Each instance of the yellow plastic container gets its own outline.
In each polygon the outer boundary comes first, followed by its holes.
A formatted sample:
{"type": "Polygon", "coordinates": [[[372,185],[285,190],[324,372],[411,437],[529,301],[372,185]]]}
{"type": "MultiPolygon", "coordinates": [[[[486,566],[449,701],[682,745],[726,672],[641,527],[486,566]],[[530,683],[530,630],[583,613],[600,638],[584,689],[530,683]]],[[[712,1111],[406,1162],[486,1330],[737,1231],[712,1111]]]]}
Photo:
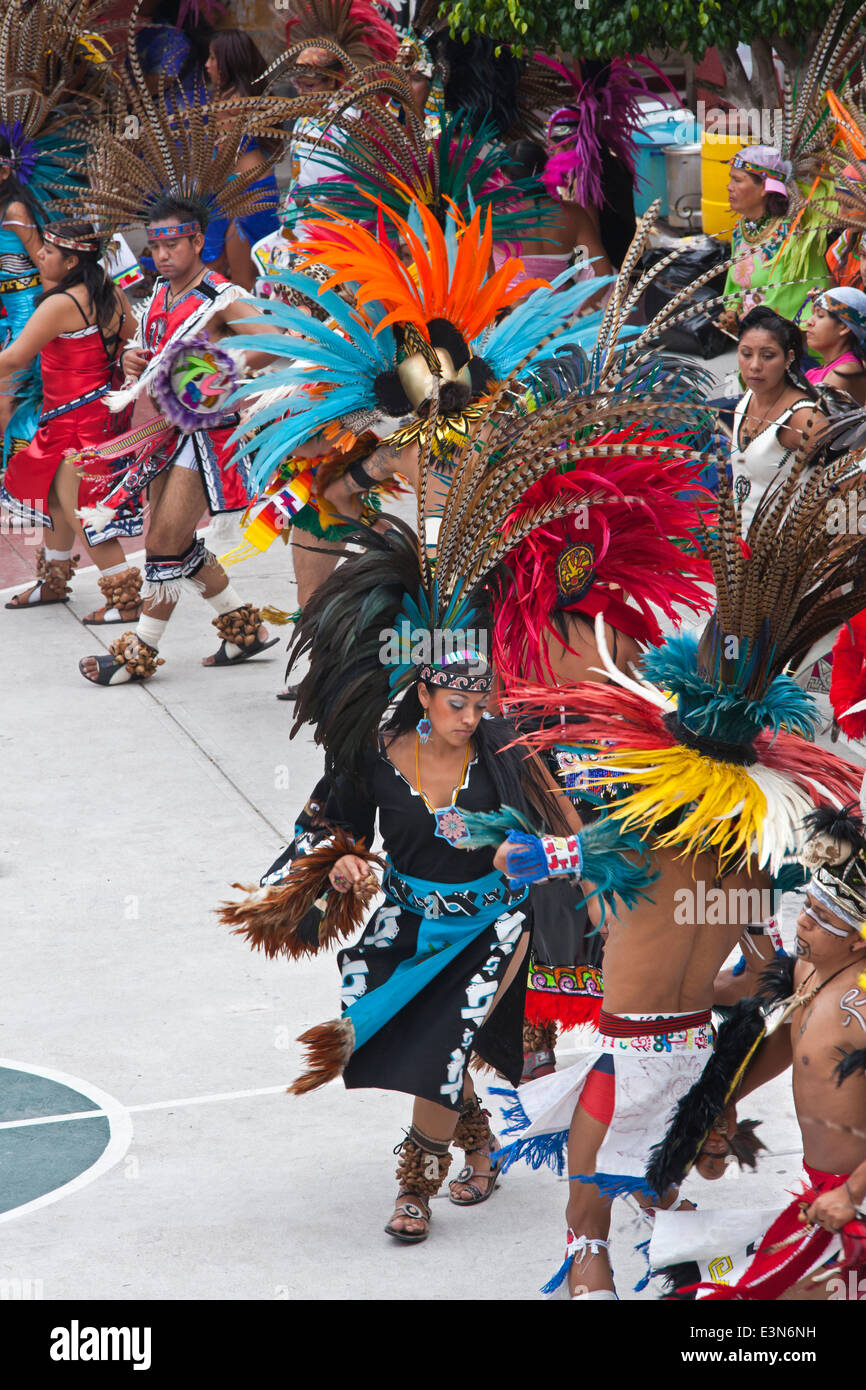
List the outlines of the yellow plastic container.
{"type": "Polygon", "coordinates": [[[703,130],[701,136],[701,203],[702,225],[704,233],[730,241],[736,217],[729,207],[727,189],[729,174],[729,162],[748,142],[736,136],[725,136],[703,130]]]}

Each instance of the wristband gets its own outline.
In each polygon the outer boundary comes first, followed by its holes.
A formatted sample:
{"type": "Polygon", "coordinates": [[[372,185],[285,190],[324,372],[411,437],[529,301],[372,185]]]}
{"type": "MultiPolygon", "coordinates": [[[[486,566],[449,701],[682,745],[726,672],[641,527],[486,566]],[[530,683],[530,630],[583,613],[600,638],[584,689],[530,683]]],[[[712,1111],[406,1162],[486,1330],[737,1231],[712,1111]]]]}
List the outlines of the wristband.
{"type": "Polygon", "coordinates": [[[583,857],[578,834],[563,838],[544,835],[540,837],[541,846],[550,876],[569,874],[582,877],[583,857]]]}

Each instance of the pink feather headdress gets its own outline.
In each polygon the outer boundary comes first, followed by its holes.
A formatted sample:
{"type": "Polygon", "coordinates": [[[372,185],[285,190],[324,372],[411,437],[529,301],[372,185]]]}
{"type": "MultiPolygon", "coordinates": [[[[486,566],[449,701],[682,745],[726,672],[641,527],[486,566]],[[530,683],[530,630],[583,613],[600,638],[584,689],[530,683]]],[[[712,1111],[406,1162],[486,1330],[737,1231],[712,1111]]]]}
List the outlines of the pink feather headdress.
{"type": "MultiPolygon", "coordinates": [[[[578,69],[570,70],[557,61],[537,55],[539,60],[554,68],[574,89],[574,102],[558,109],[549,119],[547,129],[548,161],[542,177],[550,195],[584,206],[600,207],[604,197],[602,178],[602,152],[605,148],[624,163],[630,174],[635,178],[634,133],[642,124],[641,97],[657,98],[645,79],[635,71],[629,60],[614,58],[603,72],[584,81],[578,69]]],[[[645,59],[638,59],[664,80],[679,103],[675,90],[656,66],[645,59]]]]}

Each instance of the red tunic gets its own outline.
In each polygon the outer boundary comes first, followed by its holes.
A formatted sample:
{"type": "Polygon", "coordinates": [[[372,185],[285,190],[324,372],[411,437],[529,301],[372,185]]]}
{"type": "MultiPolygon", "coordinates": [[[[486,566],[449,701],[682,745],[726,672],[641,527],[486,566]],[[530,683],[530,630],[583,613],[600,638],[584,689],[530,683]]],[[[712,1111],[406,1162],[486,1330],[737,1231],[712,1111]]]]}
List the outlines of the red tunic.
{"type": "MultiPolygon", "coordinates": [[[[74,405],[75,400],[107,387],[113,364],[107,357],[99,329],[95,326],[59,336],[44,346],[40,354],[43,406],[39,427],[29,445],[11,457],[0,494],[0,503],[13,515],[28,524],[51,528],[48,501],[52,481],[67,451],[103,444],[115,433],[116,423],[102,398],[74,405]],[[55,409],[63,409],[63,413],[47,419],[55,409]]],[[[87,535],[91,544],[121,536],[141,535],[142,521],[140,507],[123,508],[112,523],[102,532],[87,535]]],[[[103,479],[112,473],[109,463],[98,461],[88,466],[79,486],[79,506],[92,505],[106,492],[103,479]]]]}
{"type": "MultiPolygon", "coordinates": [[[[236,415],[224,426],[197,431],[190,438],[211,514],[246,509],[252,499],[247,489],[246,465],[233,459],[233,449],[228,443],[238,421],[236,415]]],[[[209,270],[198,285],[186,292],[166,311],[166,304],[170,286],[167,281],[160,281],[151,298],[143,327],[143,343],[152,352],[158,352],[167,338],[171,337],[188,318],[214,299],[216,291],[231,282],[225,277],[209,270]]]]}

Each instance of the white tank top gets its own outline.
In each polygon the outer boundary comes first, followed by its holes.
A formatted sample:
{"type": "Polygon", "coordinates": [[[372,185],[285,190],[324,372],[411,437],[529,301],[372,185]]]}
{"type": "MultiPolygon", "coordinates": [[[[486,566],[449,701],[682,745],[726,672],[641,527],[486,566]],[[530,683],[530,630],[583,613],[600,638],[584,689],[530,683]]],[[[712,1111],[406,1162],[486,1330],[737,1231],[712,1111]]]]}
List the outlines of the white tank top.
{"type": "Polygon", "coordinates": [[[796,449],[788,449],[779,441],[778,432],[789,420],[794,411],[803,406],[813,404],[808,397],[798,399],[757,434],[745,448],[739,448],[740,426],[753,394],[749,389],[735,408],[732,449],[730,457],[734,500],[740,510],[741,520],[741,534],[745,536],[765,492],[776,480],[782,471],[787,472],[796,453],[796,449]]]}

